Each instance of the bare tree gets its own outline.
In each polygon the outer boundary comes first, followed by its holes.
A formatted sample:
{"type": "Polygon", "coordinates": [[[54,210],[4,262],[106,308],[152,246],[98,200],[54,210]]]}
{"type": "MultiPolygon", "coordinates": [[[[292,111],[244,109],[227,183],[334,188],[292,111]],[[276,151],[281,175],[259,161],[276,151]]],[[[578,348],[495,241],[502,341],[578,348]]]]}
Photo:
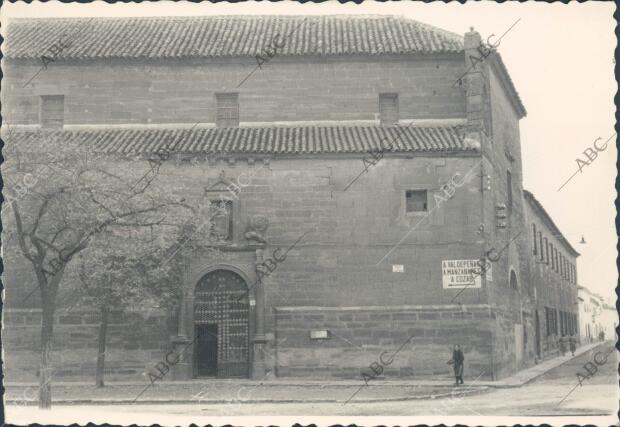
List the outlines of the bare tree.
{"type": "MultiPolygon", "coordinates": [[[[41,298],[42,318],[40,350],[39,408],[51,408],[51,352],[57,295],[66,270],[75,257],[104,235],[152,227],[179,227],[192,218],[208,218],[205,214],[206,206],[193,207],[167,193],[160,184],[159,173],[161,162],[142,158],[120,158],[100,152],[97,145],[74,137],[61,139],[66,133],[50,131],[29,132],[13,131],[6,135],[2,171],[5,182],[3,216],[5,239],[13,237],[25,260],[32,266],[41,298]]],[[[169,239],[164,231],[157,239],[169,239]]]]}

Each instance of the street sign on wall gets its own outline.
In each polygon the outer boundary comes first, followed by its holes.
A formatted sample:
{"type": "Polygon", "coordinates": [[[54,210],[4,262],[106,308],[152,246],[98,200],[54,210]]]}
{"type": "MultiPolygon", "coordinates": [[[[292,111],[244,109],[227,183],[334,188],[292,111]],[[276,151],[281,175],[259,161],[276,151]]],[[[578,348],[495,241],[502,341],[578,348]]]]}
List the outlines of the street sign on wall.
{"type": "Polygon", "coordinates": [[[478,259],[473,260],[442,260],[442,272],[443,288],[446,289],[473,288],[482,288],[481,271],[478,259]]]}

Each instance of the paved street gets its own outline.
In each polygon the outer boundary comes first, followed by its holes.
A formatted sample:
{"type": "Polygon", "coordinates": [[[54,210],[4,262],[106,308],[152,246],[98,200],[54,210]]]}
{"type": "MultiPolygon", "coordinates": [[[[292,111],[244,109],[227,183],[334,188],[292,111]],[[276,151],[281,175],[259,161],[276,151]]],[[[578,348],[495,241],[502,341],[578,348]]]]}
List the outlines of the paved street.
{"type": "MultiPolygon", "coordinates": [[[[584,385],[578,386],[577,372],[586,373],[582,365],[589,361],[594,362],[594,354],[590,351],[552,370],[529,384],[519,388],[494,389],[490,392],[461,398],[448,398],[428,400],[362,403],[354,400],[345,405],[341,403],[322,403],[302,404],[298,403],[232,404],[185,404],[84,406],[80,405],[64,406],[57,405],[50,413],[41,412],[33,407],[23,407],[7,406],[8,420],[18,423],[37,421],[63,420],[84,421],[119,421],[135,419],[165,422],[205,422],[213,417],[237,415],[244,416],[273,416],[278,415],[343,416],[419,416],[423,415],[458,416],[457,420],[464,420],[468,416],[550,416],[554,417],[567,416],[597,425],[608,425],[615,420],[608,417],[618,410],[618,398],[617,357],[610,356],[606,363],[599,366],[595,375],[588,379],[582,379],[584,385]],[[558,402],[572,390],[571,394],[558,406],[558,402]],[[574,418],[584,416],[588,418],[574,418]]],[[[601,351],[607,352],[612,350],[612,344],[608,343],[601,351]]],[[[363,391],[358,395],[361,400],[365,397],[363,391]]],[[[602,361],[603,357],[599,355],[598,360],[602,361]]]]}

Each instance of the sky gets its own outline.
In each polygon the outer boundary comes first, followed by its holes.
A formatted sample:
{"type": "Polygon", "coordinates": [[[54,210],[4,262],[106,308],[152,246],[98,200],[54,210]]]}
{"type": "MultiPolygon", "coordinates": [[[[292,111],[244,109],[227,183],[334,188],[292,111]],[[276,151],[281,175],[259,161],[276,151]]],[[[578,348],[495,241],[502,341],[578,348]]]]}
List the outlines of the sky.
{"type": "Polygon", "coordinates": [[[562,232],[581,255],[577,262],[579,283],[614,303],[616,299],[614,291],[618,279],[614,204],[617,150],[614,137],[593,161],[588,160],[584,153],[599,138],[596,145],[601,148],[607,139],[614,135],[615,115],[614,96],[618,88],[614,77],[615,22],[613,18],[614,2],[557,3],[527,2],[508,2],[500,4],[488,1],[470,2],[465,4],[436,2],[368,2],[342,5],[334,1],[304,4],[288,1],[276,3],[260,2],[247,2],[239,4],[202,2],[194,3],[165,1],[134,4],[96,2],[89,4],[64,4],[54,1],[43,3],[5,3],[0,11],[3,23],[10,17],[144,16],[306,14],[381,14],[400,15],[461,34],[473,27],[485,38],[493,34],[500,35],[518,21],[502,40],[499,50],[528,113],[520,124],[524,179],[523,187],[532,192],[543,205],[562,232]],[[560,186],[576,172],[575,177],[559,191],[560,186]],[[578,169],[577,158],[589,163],[578,169]],[[587,243],[580,245],[582,235],[587,243]]]}

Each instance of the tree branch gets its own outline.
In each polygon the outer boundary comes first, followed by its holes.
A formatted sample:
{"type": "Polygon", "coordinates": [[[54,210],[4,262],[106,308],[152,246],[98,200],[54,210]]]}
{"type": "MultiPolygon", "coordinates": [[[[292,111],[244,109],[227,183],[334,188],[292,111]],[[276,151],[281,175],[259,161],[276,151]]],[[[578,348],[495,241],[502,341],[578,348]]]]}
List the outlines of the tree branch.
{"type": "Polygon", "coordinates": [[[11,205],[12,211],[13,211],[16,223],[17,235],[19,245],[22,252],[27,259],[36,267],[38,264],[38,260],[35,260],[36,256],[32,255],[28,249],[24,238],[25,234],[22,223],[21,215],[19,212],[17,202],[13,202],[11,205]]]}

